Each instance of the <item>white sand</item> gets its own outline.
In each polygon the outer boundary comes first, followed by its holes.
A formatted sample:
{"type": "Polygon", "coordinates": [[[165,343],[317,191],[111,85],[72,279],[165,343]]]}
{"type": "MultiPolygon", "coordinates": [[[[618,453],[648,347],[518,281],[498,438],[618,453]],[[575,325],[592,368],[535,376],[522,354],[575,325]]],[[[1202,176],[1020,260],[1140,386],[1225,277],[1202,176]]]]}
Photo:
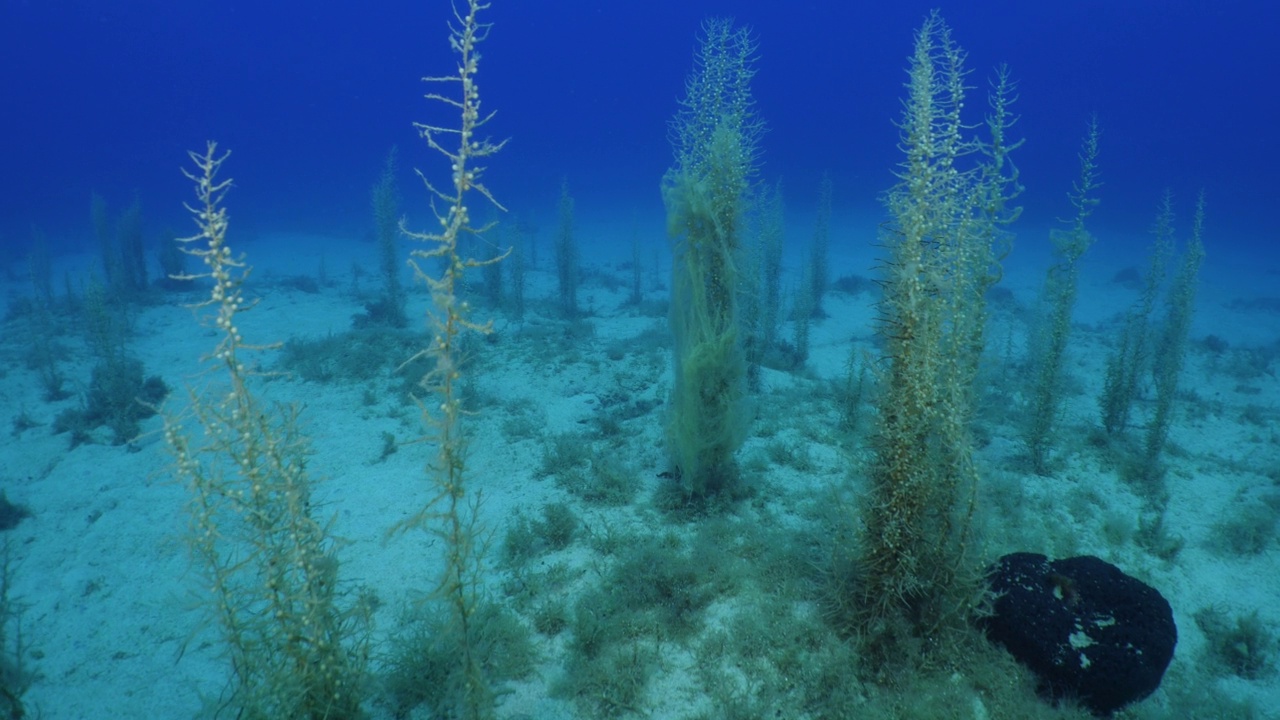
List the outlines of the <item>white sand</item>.
{"type": "MultiPolygon", "coordinates": [[[[128,448],[95,443],[69,450],[67,438],[49,432],[54,415],[78,401],[42,402],[37,375],[24,366],[22,324],[5,325],[0,398],[6,432],[0,433],[0,488],[35,514],[8,534],[17,562],[11,594],[23,604],[24,660],[36,674],[26,700],[46,718],[183,718],[197,715],[202,697],[217,697],[226,678],[216,632],[198,630],[203,597],[185,550],[187,490],[170,475],[158,417],[144,422],[145,434],[128,448]],[[22,408],[41,425],[12,436],[6,422],[22,408]]],[[[1280,469],[1280,387],[1275,360],[1262,375],[1242,383],[1197,349],[1190,353],[1181,386],[1206,406],[1195,411],[1182,399],[1170,437],[1167,528],[1187,544],[1170,563],[1153,556],[1132,541],[1142,501],[1084,441],[1096,418],[1102,368],[1118,328],[1110,320],[1134,295],[1107,282],[1117,268],[1093,267],[1084,276],[1075,332],[1067,367],[1077,392],[1067,399],[1055,446],[1063,467],[1052,479],[1017,471],[1020,443],[1007,417],[994,420],[992,442],[979,454],[989,514],[983,521],[987,556],[1017,549],[1057,556],[1094,553],[1157,587],[1173,605],[1181,636],[1166,687],[1148,702],[1171,712],[1171,683],[1183,694],[1211,686],[1269,709],[1280,707],[1280,686],[1274,674],[1256,682],[1214,675],[1203,655],[1204,640],[1191,615],[1210,604],[1239,614],[1257,611],[1272,628],[1280,628],[1280,556],[1274,537],[1262,553],[1241,558],[1215,548],[1215,525],[1264,493],[1275,493],[1280,469]],[[1264,409],[1265,425],[1252,425],[1240,418],[1250,404],[1264,409]],[[1118,545],[1108,539],[1107,523],[1124,539],[1118,545]]],[[[380,640],[393,633],[403,604],[431,586],[440,552],[435,539],[413,534],[385,539],[386,531],[427,499],[428,446],[403,444],[420,432],[415,409],[393,396],[390,381],[377,383],[377,403],[365,406],[362,385],[319,385],[281,378],[256,386],[265,398],[305,404],[302,419],[315,451],[310,466],[319,497],[336,516],[345,578],[372,587],[384,602],[376,620],[380,640]],[[402,440],[399,452],[377,463],[384,431],[402,440]]],[[[670,371],[635,354],[611,362],[604,347],[663,321],[621,309],[622,291],[584,285],[580,301],[595,311],[593,337],[583,341],[576,359],[535,366],[518,328],[499,320],[498,343],[481,348],[479,390],[489,403],[472,423],[472,487],[484,493],[483,515],[501,544],[503,523],[517,507],[529,512],[567,495],[550,480],[534,480],[544,444],[536,439],[507,442],[501,427],[515,398],[531,400],[538,424],[547,435],[581,430],[620,382],[633,396],[663,398],[670,371]]],[[[345,331],[360,306],[348,293],[353,258],[375,270],[373,247],[318,238],[272,237],[247,245],[257,282],[288,274],[315,275],[321,251],[335,286],[315,295],[272,286],[242,324],[248,342],[266,342],[345,331]]],[[[168,406],[177,410],[214,337],[179,306],[160,306],[141,311],[130,349],[175,389],[168,406]]],[[[806,443],[816,469],[805,475],[779,467],[769,473],[780,513],[848,475],[849,453],[813,440],[802,415],[768,410],[771,394],[761,400],[774,430],[806,443]]],[[[1274,277],[1257,276],[1252,287],[1205,285],[1192,339],[1214,332],[1235,345],[1274,343],[1280,336],[1280,315],[1233,311],[1223,305],[1233,297],[1276,294],[1274,277]]],[[[852,337],[870,351],[872,296],[830,293],[825,305],[830,317],[814,327],[811,368],[818,377],[841,377],[852,337]]],[[[562,671],[563,638],[544,642],[539,677],[514,685],[500,708],[504,717],[589,717],[546,690],[562,671]]],[[[671,656],[647,691],[652,718],[679,717],[700,705],[694,684],[679,675],[691,658],[670,647],[671,656]]],[[[628,424],[627,459],[646,478],[640,504],[661,480],[661,407],[628,424]]],[[[549,273],[531,274],[526,332],[558,322],[542,316],[554,291],[549,273]]],[[[647,509],[581,509],[590,524],[632,527],[661,518],[647,509]]],[[[91,359],[78,336],[64,336],[73,358],[60,367],[78,388],[87,383],[91,359]]],[[[832,258],[833,274],[870,273],[861,251],[832,258]]],[[[1042,274],[1007,278],[1020,300],[1031,302],[1042,274]]],[[[788,393],[790,378],[770,371],[768,393],[788,393]]],[[[998,324],[992,334],[992,353],[1001,353],[1008,330],[998,324]]],[[[415,291],[410,316],[421,319],[426,297],[415,291]]],[[[11,277],[2,294],[23,295],[25,283],[11,277]]],[[[753,436],[743,454],[760,453],[767,440],[753,436]]],[[[1024,345],[1025,326],[1013,325],[1015,353],[1024,345]]],[[[591,565],[585,546],[576,546],[576,562],[591,565]]],[[[372,703],[373,717],[390,717],[386,708],[372,703]]],[[[1145,419],[1149,402],[1135,412],[1145,419]]]]}

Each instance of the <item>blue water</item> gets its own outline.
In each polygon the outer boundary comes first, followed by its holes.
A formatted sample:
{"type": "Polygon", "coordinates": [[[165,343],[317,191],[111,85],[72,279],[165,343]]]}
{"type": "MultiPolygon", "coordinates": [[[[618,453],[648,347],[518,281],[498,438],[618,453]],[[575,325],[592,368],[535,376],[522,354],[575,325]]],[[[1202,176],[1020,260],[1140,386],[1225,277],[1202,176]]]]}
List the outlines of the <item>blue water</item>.
{"type": "MultiPolygon", "coordinates": [[[[31,292],[24,260],[34,237],[46,242],[56,265],[55,293],[84,294],[100,250],[89,213],[92,194],[103,196],[113,218],[137,198],[154,279],[162,240],[192,233],[188,152],[212,140],[233,153],[221,177],[233,177],[230,243],[268,277],[262,342],[318,336],[346,328],[378,279],[352,277],[302,290],[310,275],[377,263],[369,193],[394,145],[408,227],[432,228],[432,209],[413,168],[445,184],[444,161],[420,140],[414,121],[456,126],[457,112],[424,99],[423,76],[451,74],[447,0],[257,0],[0,0],[0,315],[20,321],[4,325],[1,398],[14,429],[0,444],[1,491],[32,505],[44,534],[28,543],[33,574],[21,577],[42,642],[37,707],[97,706],[107,685],[149,710],[120,717],[165,717],[156,707],[194,705],[196,688],[218,690],[225,667],[215,649],[201,648],[172,670],[173,649],[190,630],[169,589],[135,579],[181,563],[152,538],[174,534],[160,526],[122,536],[113,530],[134,524],[131,508],[160,508],[138,478],[168,475],[154,418],[138,453],[98,443],[71,449],[46,426],[80,398],[40,401],[28,339],[40,318],[16,300],[31,292]],[[147,602],[164,609],[147,653],[120,650],[147,602]],[[108,601],[115,586],[140,590],[134,607],[108,601]]],[[[1050,258],[1049,230],[1073,212],[1066,195],[1080,175],[1077,154],[1093,114],[1101,127],[1099,205],[1088,226],[1098,240],[1084,260],[1067,369],[1071,403],[1056,451],[1075,462],[1060,477],[1032,478],[1017,452],[1016,413],[994,412],[979,459],[991,465],[994,539],[988,546],[1063,553],[1111,546],[1119,560],[1164,583],[1186,637],[1198,637],[1192,613],[1210,605],[1274,623],[1275,521],[1258,531],[1263,551],[1227,564],[1215,542],[1218,517],[1276,504],[1276,354],[1280,299],[1280,3],[1234,0],[967,0],[939,7],[969,59],[969,121],[980,124],[993,69],[1006,62],[1018,88],[1015,160],[1025,189],[1004,282],[1021,304],[1001,308],[989,343],[1002,362],[1021,361],[1034,328],[1029,316],[1050,258]],[[1137,491],[1118,484],[1115,452],[1092,437],[1105,360],[1139,291],[1111,280],[1121,268],[1145,272],[1157,204],[1167,189],[1174,196],[1179,244],[1187,239],[1196,195],[1206,193],[1206,256],[1171,452],[1169,534],[1188,551],[1173,563],[1134,544],[1137,491]]],[[[526,228],[538,225],[542,259],[530,288],[532,333],[501,315],[493,356],[517,360],[480,369],[482,390],[519,401],[481,416],[510,437],[474,456],[507,474],[474,472],[523,507],[566,493],[534,474],[553,438],[593,428],[617,395],[636,394],[628,448],[593,448],[634,461],[652,490],[669,475],[660,436],[670,368],[623,357],[660,336],[667,249],[660,180],[673,159],[667,138],[704,17],[728,15],[753,28],[760,47],[754,89],[764,134],[758,180],[785,187],[788,232],[785,293],[798,285],[823,173],[834,179],[831,277],[874,273],[882,194],[897,182],[899,116],[914,32],[937,2],[851,0],[493,0],[478,81],[492,139],[510,141],[490,162],[484,183],[526,228]],[[631,307],[597,272],[580,330],[600,331],[582,351],[545,363],[562,332],[551,328],[550,247],[563,182],[573,196],[584,266],[632,257],[632,239],[640,241],[647,308],[631,307]],[[531,424],[540,436],[520,439],[503,419],[531,424]]],[[[308,401],[335,503],[363,541],[352,565],[396,593],[419,581],[391,568],[376,516],[395,503],[365,488],[419,481],[422,448],[385,455],[387,428],[406,434],[398,384],[382,387],[386,411],[355,407],[346,387],[279,383],[308,401]]],[[[777,469],[787,503],[816,496],[859,461],[795,404],[790,375],[774,370],[770,401],[749,459],[800,437],[801,459],[828,475],[777,469]]],[[[824,380],[844,378],[847,358],[874,352],[874,296],[832,291],[806,370],[824,380]]],[[[177,389],[207,340],[172,305],[191,297],[168,292],[131,343],[177,389]]],[[[1209,687],[1221,677],[1193,640],[1166,704],[1209,687]]],[[[57,362],[79,392],[91,375],[78,345],[57,362]]],[[[1016,405],[1017,367],[1002,365],[996,395],[1016,405]]],[[[1274,676],[1232,686],[1243,697],[1274,695],[1274,676]]],[[[650,505],[636,504],[646,529],[650,505]]],[[[564,651],[544,659],[560,669],[564,651]]]]}
{"type": "MultiPolygon", "coordinates": [[[[6,245],[24,244],[34,223],[57,244],[89,240],[88,197],[96,190],[116,209],[139,197],[151,233],[188,229],[180,204],[190,191],[178,172],[186,153],[213,138],[232,151],[237,228],[362,235],[368,226],[368,190],[390,145],[399,145],[409,214],[425,220],[426,208],[411,168],[435,166],[410,123],[443,118],[422,97],[421,76],[451,69],[444,25],[446,2],[18,2],[7,0],[0,9],[0,229],[6,245]]],[[[755,92],[766,123],[763,178],[786,180],[789,206],[806,218],[822,172],[833,173],[837,206],[880,214],[877,196],[893,182],[897,116],[912,33],[934,3],[497,0],[488,15],[495,29],[483,52],[481,87],[486,107],[499,111],[490,131],[512,142],[492,167],[489,185],[512,211],[552,222],[561,178],[570,182],[580,219],[661,228],[660,176],[671,160],[665,131],[688,68],[700,19],[728,14],[755,29],[761,48],[755,92]]],[[[1077,174],[1075,156],[1088,116],[1096,111],[1103,131],[1100,165],[1104,186],[1095,226],[1115,229],[1116,237],[1142,237],[1164,188],[1172,189],[1186,218],[1196,191],[1208,193],[1210,259],[1243,255],[1277,265],[1279,223],[1270,205],[1280,196],[1279,53],[1271,30],[1280,13],[1272,2],[1109,1],[961,2],[940,7],[970,59],[973,110],[979,109],[992,67],[1007,62],[1020,89],[1018,132],[1028,141],[1016,157],[1026,187],[1023,250],[1033,256],[1045,246],[1039,228],[1068,213],[1064,195],[1077,174]]],[[[1099,244],[1096,253],[1127,251],[1115,242],[1099,244]]]]}

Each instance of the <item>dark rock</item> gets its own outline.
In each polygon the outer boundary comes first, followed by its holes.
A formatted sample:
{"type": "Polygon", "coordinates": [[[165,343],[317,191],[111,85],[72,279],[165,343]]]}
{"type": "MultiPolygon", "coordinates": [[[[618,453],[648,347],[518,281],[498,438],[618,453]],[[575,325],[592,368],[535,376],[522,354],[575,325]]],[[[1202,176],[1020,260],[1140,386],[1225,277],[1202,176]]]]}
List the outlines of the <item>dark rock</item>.
{"type": "Polygon", "coordinates": [[[1053,701],[1071,699],[1097,715],[1106,716],[1131,703],[1143,699],[1156,690],[1173,655],[1178,635],[1170,606],[1158,591],[1097,557],[1084,556],[1052,561],[1040,554],[1016,553],[1002,557],[987,574],[996,597],[993,615],[980,622],[989,639],[1000,644],[1039,677],[1041,694],[1053,701]]]}

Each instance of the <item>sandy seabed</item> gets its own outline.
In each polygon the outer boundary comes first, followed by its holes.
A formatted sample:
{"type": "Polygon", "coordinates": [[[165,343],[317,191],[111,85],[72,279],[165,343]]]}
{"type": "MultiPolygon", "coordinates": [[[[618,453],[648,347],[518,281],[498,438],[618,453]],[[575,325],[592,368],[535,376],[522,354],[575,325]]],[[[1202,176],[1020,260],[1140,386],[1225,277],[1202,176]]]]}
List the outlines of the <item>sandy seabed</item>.
{"type": "MultiPolygon", "coordinates": [[[[984,560],[1020,549],[1056,557],[1096,554],[1159,589],[1172,604],[1181,636],[1164,687],[1144,703],[1143,717],[1178,717],[1181,698],[1211,692],[1267,708],[1280,708],[1280,683],[1273,667],[1252,680],[1223,671],[1193,616],[1206,607],[1259,618],[1274,634],[1280,626],[1280,566],[1275,519],[1280,510],[1279,304],[1262,276],[1253,287],[1204,283],[1168,448],[1164,529],[1177,551],[1139,541],[1148,499],[1122,478],[1097,439],[1097,404],[1106,358],[1119,332],[1118,315],[1137,295],[1108,279],[1114,274],[1094,267],[1082,282],[1050,477],[1026,472],[1016,410],[1022,396],[1001,373],[985,373],[979,417],[980,518],[984,560]],[[1243,552],[1229,540],[1228,528],[1252,521],[1263,538],[1243,552]]],[[[10,595],[20,609],[24,665],[33,674],[26,699],[33,716],[48,718],[189,718],[222,692],[228,672],[216,630],[201,627],[206,598],[187,552],[189,490],[173,476],[158,417],[144,421],[142,435],[127,445],[113,445],[105,428],[78,448],[50,430],[55,415],[80,399],[44,402],[37,373],[24,364],[29,340],[23,317],[9,317],[0,336],[0,404],[13,419],[24,413],[36,425],[0,434],[0,490],[33,514],[6,534],[12,557],[10,595]]],[[[558,565],[573,579],[557,591],[566,603],[598,582],[611,560],[599,552],[601,527],[633,536],[696,532],[651,507],[663,483],[662,404],[671,382],[663,312],[626,304],[630,270],[603,262],[587,273],[580,298],[586,316],[572,333],[555,317],[554,276],[544,266],[529,273],[527,314],[520,324],[478,302],[478,313],[495,317],[493,341],[479,344],[474,381],[478,414],[469,420],[471,488],[483,493],[482,520],[494,533],[492,587],[500,601],[514,568],[497,561],[512,517],[534,517],[546,503],[566,502],[587,527],[570,546],[531,558],[531,574],[558,565]],[[641,478],[634,501],[621,507],[591,503],[539,472],[552,437],[580,435],[641,478]],[[600,419],[621,403],[630,407],[603,438],[600,419]]],[[[423,534],[387,536],[387,531],[428,499],[430,447],[409,442],[422,434],[417,408],[400,394],[401,382],[388,374],[369,382],[310,382],[289,376],[262,379],[254,386],[266,400],[301,404],[317,498],[335,517],[344,579],[371,589],[380,599],[374,645],[385,647],[406,607],[431,586],[438,569],[439,543],[423,534]],[[398,452],[383,457],[387,434],[397,440],[398,452]]],[[[811,522],[822,497],[858,496],[858,468],[866,451],[836,433],[832,380],[842,380],[852,346],[873,354],[874,293],[832,291],[823,303],[828,316],[813,325],[811,357],[801,374],[766,369],[753,430],[740,456],[757,479],[757,495],[729,513],[741,520],[768,517],[783,527],[811,522]]],[[[347,270],[355,259],[374,267],[372,246],[280,235],[243,246],[257,268],[248,290],[262,302],[242,318],[246,340],[265,343],[344,332],[375,288],[366,274],[361,288],[347,270]],[[299,261],[289,249],[322,246],[331,281],[313,289],[287,279],[316,273],[314,251],[299,261]]],[[[182,303],[200,299],[196,290],[143,305],[134,318],[128,349],[173,389],[165,408],[180,411],[189,385],[205,383],[199,359],[217,340],[182,303]]],[[[694,638],[659,645],[661,655],[639,697],[650,718],[694,717],[712,709],[698,678],[689,671],[697,645],[743,601],[729,595],[705,608],[694,638]]],[[[595,717],[599,706],[552,691],[565,672],[566,631],[555,636],[533,633],[538,655],[535,673],[507,685],[498,707],[500,717],[595,717]]],[[[994,303],[988,351],[996,365],[1025,353],[1029,313],[1042,276],[1010,274],[1011,298],[994,303]]],[[[78,331],[57,338],[67,351],[59,366],[77,392],[87,385],[92,361],[78,331]]],[[[871,273],[866,257],[833,258],[834,274],[871,273]]],[[[28,289],[16,271],[2,288],[11,303],[28,289]]],[[[410,317],[423,318],[428,297],[418,289],[410,297],[410,317]]],[[[644,292],[658,309],[665,296],[645,271],[644,292]]],[[[372,717],[392,717],[388,703],[376,699],[368,704],[372,717]]],[[[1142,398],[1134,413],[1144,423],[1151,400],[1142,398]]]]}

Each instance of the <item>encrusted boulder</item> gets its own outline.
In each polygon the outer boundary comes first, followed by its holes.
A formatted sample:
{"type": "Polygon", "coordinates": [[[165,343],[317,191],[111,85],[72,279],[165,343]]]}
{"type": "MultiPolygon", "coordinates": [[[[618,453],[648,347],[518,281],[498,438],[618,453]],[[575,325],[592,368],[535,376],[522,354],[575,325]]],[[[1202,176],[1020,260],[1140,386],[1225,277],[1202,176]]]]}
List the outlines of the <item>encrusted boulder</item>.
{"type": "Polygon", "coordinates": [[[1004,556],[989,570],[988,579],[995,597],[993,614],[980,622],[989,639],[1002,645],[1040,679],[1040,693],[1053,701],[1070,699],[1097,715],[1106,716],[1127,705],[1146,697],[1157,689],[1176,648],[1177,631],[1170,605],[1158,591],[1097,557],[1083,556],[1051,561],[1046,556],[1030,553],[1015,553],[1004,556]]]}

